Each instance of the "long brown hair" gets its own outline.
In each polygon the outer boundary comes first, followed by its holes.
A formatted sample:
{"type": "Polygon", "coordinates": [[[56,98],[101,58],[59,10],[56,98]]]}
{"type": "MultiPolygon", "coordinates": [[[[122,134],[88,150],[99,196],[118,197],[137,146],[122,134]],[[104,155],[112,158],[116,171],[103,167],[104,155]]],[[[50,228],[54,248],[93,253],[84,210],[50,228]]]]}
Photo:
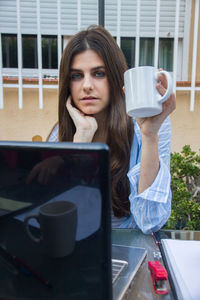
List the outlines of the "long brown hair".
{"type": "Polygon", "coordinates": [[[124,82],[123,75],[127,68],[126,60],[121,50],[118,46],[115,40],[110,34],[110,33],[101,26],[91,26],[86,30],[82,31],[73,36],[67,45],[63,53],[60,66],[59,93],[59,141],[72,141],[75,133],[75,127],[66,108],[66,101],[70,93],[70,68],[74,56],[88,49],[91,49],[100,55],[104,62],[110,89],[110,101],[108,125],[108,132],[107,143],[110,148],[111,191],[113,212],[115,216],[120,217],[124,216],[130,213],[129,195],[130,189],[127,173],[129,169],[129,165],[130,153],[133,136],[133,123],[130,117],[126,116],[125,105],[125,101],[123,89],[124,82]]]}

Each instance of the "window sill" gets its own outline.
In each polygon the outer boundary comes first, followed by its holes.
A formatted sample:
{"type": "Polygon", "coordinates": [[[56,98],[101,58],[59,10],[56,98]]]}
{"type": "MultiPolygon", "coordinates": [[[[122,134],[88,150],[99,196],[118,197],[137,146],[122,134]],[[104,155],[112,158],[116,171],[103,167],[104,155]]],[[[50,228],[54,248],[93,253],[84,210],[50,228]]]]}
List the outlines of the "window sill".
{"type": "MultiPolygon", "coordinates": [[[[3,83],[8,84],[18,84],[18,77],[3,76],[3,83]]],[[[39,83],[39,79],[37,78],[29,78],[23,77],[22,82],[24,84],[37,84],[39,83]]],[[[58,79],[56,78],[43,78],[42,80],[43,84],[56,85],[58,84],[58,79]]],[[[177,81],[176,83],[177,87],[191,87],[191,81],[177,81]]],[[[196,81],[195,84],[196,87],[199,87],[200,85],[200,81],[196,81]]]]}
{"type": "MultiPolygon", "coordinates": [[[[7,84],[11,83],[9,84],[18,84],[18,77],[3,77],[3,83],[7,84]]],[[[25,78],[25,76],[22,80],[22,83],[25,84],[36,84],[36,86],[39,82],[39,79],[37,78],[25,78]]],[[[43,84],[56,85],[58,84],[58,79],[54,78],[43,78],[42,80],[43,84]]]]}

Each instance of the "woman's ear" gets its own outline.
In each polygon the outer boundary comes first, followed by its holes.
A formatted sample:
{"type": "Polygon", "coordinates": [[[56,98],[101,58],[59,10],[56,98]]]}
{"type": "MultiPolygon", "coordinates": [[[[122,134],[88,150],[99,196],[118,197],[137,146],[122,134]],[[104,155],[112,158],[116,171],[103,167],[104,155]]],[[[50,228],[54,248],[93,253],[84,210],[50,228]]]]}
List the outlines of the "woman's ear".
{"type": "Polygon", "coordinates": [[[124,93],[125,95],[125,89],[124,85],[122,89],[124,93]]]}

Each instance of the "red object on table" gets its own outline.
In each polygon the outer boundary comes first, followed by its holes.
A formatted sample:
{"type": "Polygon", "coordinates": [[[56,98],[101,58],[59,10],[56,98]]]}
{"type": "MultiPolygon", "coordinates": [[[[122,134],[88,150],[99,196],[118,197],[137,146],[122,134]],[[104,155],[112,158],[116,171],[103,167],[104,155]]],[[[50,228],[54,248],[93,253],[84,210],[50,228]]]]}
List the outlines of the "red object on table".
{"type": "Polygon", "coordinates": [[[168,290],[166,286],[166,281],[168,277],[167,272],[163,265],[161,265],[159,261],[148,261],[148,266],[151,273],[152,280],[154,289],[155,292],[159,294],[167,294],[168,292],[168,290]]]}

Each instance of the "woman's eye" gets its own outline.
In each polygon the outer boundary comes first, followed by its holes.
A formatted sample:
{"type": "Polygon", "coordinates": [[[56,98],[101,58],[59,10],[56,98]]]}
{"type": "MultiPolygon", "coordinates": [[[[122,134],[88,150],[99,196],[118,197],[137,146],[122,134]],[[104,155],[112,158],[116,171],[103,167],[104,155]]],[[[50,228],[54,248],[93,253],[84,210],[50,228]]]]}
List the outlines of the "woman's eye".
{"type": "Polygon", "coordinates": [[[105,72],[103,71],[96,71],[95,73],[95,77],[105,77],[105,72]]]}
{"type": "Polygon", "coordinates": [[[76,80],[81,79],[81,74],[77,73],[73,73],[75,74],[71,74],[71,80],[76,80]]]}

